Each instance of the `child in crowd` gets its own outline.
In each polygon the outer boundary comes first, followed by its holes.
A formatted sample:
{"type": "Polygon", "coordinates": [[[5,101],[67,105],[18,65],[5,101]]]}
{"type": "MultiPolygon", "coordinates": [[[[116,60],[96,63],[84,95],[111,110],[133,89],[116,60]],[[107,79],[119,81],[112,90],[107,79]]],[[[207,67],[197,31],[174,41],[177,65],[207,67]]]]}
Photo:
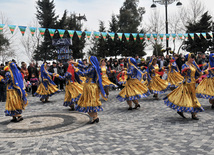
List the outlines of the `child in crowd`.
{"type": "Polygon", "coordinates": [[[32,90],[32,95],[34,98],[34,94],[37,90],[37,89],[39,82],[38,78],[35,77],[35,73],[33,73],[31,78],[30,79],[31,86],[32,90]]]}

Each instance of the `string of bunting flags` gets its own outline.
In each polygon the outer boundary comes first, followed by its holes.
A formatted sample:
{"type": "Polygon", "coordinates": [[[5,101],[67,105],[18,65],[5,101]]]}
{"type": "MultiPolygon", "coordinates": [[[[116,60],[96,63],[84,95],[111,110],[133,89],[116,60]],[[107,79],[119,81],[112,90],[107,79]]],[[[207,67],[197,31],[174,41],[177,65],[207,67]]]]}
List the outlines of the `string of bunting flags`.
{"type": "MultiPolygon", "coordinates": [[[[98,39],[99,39],[101,35],[105,41],[108,35],[109,35],[112,40],[114,41],[116,34],[121,42],[124,35],[126,39],[129,42],[131,34],[134,39],[135,42],[137,40],[137,36],[139,36],[140,40],[143,41],[143,39],[146,39],[148,41],[152,40],[151,39],[151,36],[156,42],[158,38],[162,41],[163,41],[165,37],[168,41],[169,40],[171,36],[174,42],[176,38],[179,38],[181,40],[188,40],[190,37],[193,41],[195,39],[195,35],[196,36],[201,39],[202,37],[206,39],[207,39],[209,35],[209,38],[213,38],[213,33],[211,32],[193,33],[189,33],[181,34],[183,33],[175,34],[153,34],[133,33],[122,33],[104,32],[98,32],[82,31],[68,30],[58,29],[44,28],[28,27],[32,36],[36,33],[37,30],[39,30],[40,35],[43,37],[47,29],[52,39],[55,34],[57,30],[61,39],[64,35],[66,31],[69,33],[71,39],[73,38],[75,31],[77,35],[80,40],[82,38],[82,34],[85,33],[88,40],[89,39],[90,39],[93,34],[95,38],[98,39]]],[[[27,27],[28,26],[21,26],[11,25],[7,25],[8,26],[11,33],[13,34],[17,26],[22,35],[23,37],[26,31],[27,27]]],[[[0,24],[0,31],[1,33],[6,25],[5,24],[0,24]]]]}

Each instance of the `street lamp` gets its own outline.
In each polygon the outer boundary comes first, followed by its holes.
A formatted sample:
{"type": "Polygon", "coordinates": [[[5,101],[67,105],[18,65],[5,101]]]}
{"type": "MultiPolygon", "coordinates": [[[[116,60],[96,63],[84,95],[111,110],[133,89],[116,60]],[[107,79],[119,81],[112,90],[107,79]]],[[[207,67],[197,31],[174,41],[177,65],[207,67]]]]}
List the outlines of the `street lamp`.
{"type": "MultiPolygon", "coordinates": [[[[166,34],[168,34],[168,5],[174,3],[172,2],[178,1],[176,5],[177,6],[182,6],[182,3],[178,0],[153,0],[153,5],[152,3],[151,8],[156,8],[157,7],[155,3],[159,3],[161,5],[165,5],[165,9],[166,23],[166,34]]],[[[167,39],[166,40],[166,46],[167,54],[168,56],[169,43],[167,39]]]]}

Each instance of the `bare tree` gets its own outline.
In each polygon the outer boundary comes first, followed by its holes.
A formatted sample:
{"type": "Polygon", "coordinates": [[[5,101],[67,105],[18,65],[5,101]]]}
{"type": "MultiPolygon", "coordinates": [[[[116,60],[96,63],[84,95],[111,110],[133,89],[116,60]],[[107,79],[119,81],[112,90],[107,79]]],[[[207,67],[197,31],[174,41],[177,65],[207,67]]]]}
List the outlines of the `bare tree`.
{"type": "Polygon", "coordinates": [[[205,7],[203,3],[199,0],[192,0],[188,3],[190,4],[186,7],[184,7],[180,10],[179,15],[184,26],[188,25],[187,24],[187,23],[191,23],[195,24],[205,12],[205,7]]]}
{"type": "MultiPolygon", "coordinates": [[[[39,33],[37,29],[35,33],[33,37],[29,31],[27,33],[26,31],[25,37],[22,37],[20,41],[22,46],[23,46],[24,50],[24,55],[27,56],[30,61],[33,61],[34,51],[36,50],[40,43],[42,39],[41,35],[39,33]]],[[[33,20],[30,25],[32,27],[39,27],[39,24],[37,20],[33,20]]]]}
{"type": "MultiPolygon", "coordinates": [[[[155,9],[156,10],[153,10],[149,17],[149,19],[147,23],[145,23],[146,27],[146,33],[155,34],[159,34],[164,32],[165,28],[165,24],[164,20],[160,14],[159,10],[155,9]]],[[[158,50],[157,52],[158,46],[162,46],[162,44],[161,39],[157,36],[157,40],[151,39],[149,43],[151,46],[152,44],[151,50],[155,48],[156,50],[156,55],[158,55],[158,50]]]]}
{"type": "MultiPolygon", "coordinates": [[[[10,38],[9,36],[11,36],[8,34],[11,34],[9,30],[9,29],[4,28],[3,32],[1,32],[4,38],[6,38],[8,40],[9,44],[6,44],[1,47],[0,54],[1,62],[4,63],[10,59],[10,58],[14,58],[15,55],[16,57],[15,48],[17,47],[14,43],[13,39],[14,39],[13,34],[10,38]]],[[[0,12],[0,20],[2,24],[8,24],[10,21],[9,20],[3,12],[0,12]]]]}

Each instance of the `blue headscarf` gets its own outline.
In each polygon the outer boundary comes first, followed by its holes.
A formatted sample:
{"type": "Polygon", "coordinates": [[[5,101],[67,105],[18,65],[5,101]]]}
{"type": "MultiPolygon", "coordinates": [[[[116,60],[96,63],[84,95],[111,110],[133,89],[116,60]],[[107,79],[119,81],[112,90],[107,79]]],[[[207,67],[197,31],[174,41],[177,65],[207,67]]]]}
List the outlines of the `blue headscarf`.
{"type": "MultiPolygon", "coordinates": [[[[176,67],[175,69],[178,73],[179,71],[179,69],[176,62],[175,62],[175,58],[173,57],[172,56],[171,60],[174,60],[174,62],[172,62],[172,66],[176,67]]],[[[173,71],[173,70],[172,69],[172,71],[173,71]]]]}
{"type": "Polygon", "coordinates": [[[18,92],[21,96],[22,101],[23,99],[24,104],[28,104],[27,103],[26,93],[24,89],[24,85],[23,78],[20,71],[18,69],[15,63],[14,62],[10,62],[9,64],[9,68],[12,80],[13,86],[18,92]]]}
{"type": "Polygon", "coordinates": [[[96,75],[94,78],[95,78],[95,81],[98,81],[100,90],[101,90],[102,97],[105,99],[107,99],[107,97],[102,84],[102,79],[100,71],[99,63],[96,57],[95,56],[91,56],[89,59],[89,62],[93,65],[95,69],[97,74],[96,75]]]}
{"type": "Polygon", "coordinates": [[[214,53],[212,53],[209,55],[209,59],[210,67],[213,68],[214,66],[214,53]]]}
{"type": "Polygon", "coordinates": [[[47,82],[52,84],[55,85],[56,85],[52,80],[49,74],[45,68],[45,65],[47,64],[42,64],[41,67],[41,76],[43,83],[43,84],[45,87],[47,91],[48,87],[48,86],[46,82],[43,81],[47,81],[47,82]]]}
{"type": "Polygon", "coordinates": [[[154,58],[150,58],[152,59],[150,60],[148,65],[147,70],[148,81],[152,80],[151,79],[150,73],[150,69],[154,69],[154,67],[152,65],[153,61],[155,57],[154,58]],[[150,68],[151,67],[153,68],[150,68]]]}
{"type": "Polygon", "coordinates": [[[138,80],[141,80],[142,79],[142,75],[143,73],[138,69],[136,60],[133,58],[128,58],[128,64],[129,66],[133,66],[137,71],[137,75],[136,75],[138,80]]]}
{"type": "Polygon", "coordinates": [[[77,62],[82,65],[84,65],[84,63],[80,60],[77,62]]]}

